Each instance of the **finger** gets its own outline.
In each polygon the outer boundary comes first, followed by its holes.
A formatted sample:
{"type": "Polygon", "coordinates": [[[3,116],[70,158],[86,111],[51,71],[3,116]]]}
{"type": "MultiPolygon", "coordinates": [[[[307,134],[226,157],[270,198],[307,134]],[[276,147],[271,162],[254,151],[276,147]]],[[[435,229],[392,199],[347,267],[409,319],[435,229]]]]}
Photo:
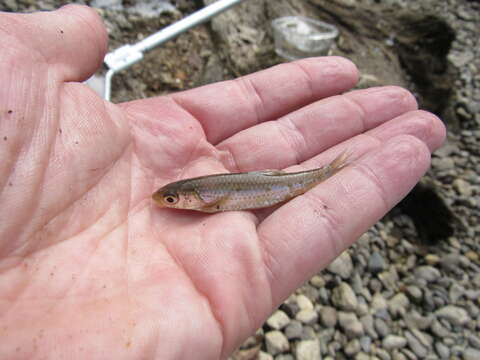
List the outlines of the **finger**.
{"type": "Polygon", "coordinates": [[[305,194],[290,201],[264,220],[258,228],[266,269],[269,275],[273,297],[277,303],[283,299],[310,276],[328,264],[406,195],[428,168],[431,154],[425,144],[415,137],[402,135],[372,148],[363,156],[344,169],[335,176],[305,194]]]}
{"type": "Polygon", "coordinates": [[[322,57],[305,59],[290,63],[282,64],[238,79],[205,86],[172,95],[175,101],[200,121],[209,141],[215,144],[239,131],[261,122],[275,118],[290,112],[316,100],[346,91],[356,84],[358,77],[358,73],[355,66],[348,60],[338,57],[322,57]]]}
{"type": "MultiPolygon", "coordinates": [[[[401,135],[408,135],[413,136],[424,142],[431,152],[433,152],[443,145],[446,135],[446,128],[442,121],[435,115],[425,111],[419,110],[406,113],[377,127],[349,139],[305,161],[301,164],[292,166],[287,168],[287,172],[291,172],[302,171],[320,167],[331,162],[340,153],[345,152],[348,154],[353,154],[357,157],[374,149],[384,142],[401,135]]],[[[258,210],[255,213],[259,220],[265,219],[280,206],[258,210]]]]}
{"type": "Polygon", "coordinates": [[[224,163],[231,169],[235,171],[247,171],[266,168],[280,169],[291,165],[300,163],[305,160],[344,140],[363,132],[406,112],[417,108],[416,102],[412,94],[403,88],[392,86],[388,86],[355,91],[343,95],[321,100],[285,116],[276,121],[271,121],[254,126],[239,133],[219,144],[218,148],[225,151],[224,156],[224,163]]]}
{"type": "Polygon", "coordinates": [[[9,57],[18,62],[30,62],[32,67],[40,63],[49,65],[49,71],[53,69],[62,81],[82,81],[88,78],[101,65],[106,50],[107,38],[105,29],[98,14],[92,9],[85,6],[69,5],[56,11],[27,14],[0,13],[0,45],[2,49],[2,58],[9,57]]]}

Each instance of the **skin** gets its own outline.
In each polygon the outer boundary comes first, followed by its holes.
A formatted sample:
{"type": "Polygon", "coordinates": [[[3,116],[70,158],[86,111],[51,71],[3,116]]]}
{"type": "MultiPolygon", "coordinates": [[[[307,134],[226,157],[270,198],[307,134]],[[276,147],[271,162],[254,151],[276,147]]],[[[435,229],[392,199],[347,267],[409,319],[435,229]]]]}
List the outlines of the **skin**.
{"type": "Polygon", "coordinates": [[[0,13],[0,264],[0,358],[17,359],[105,359],[225,359],[244,339],[255,331],[280,303],[310,276],[323,268],[407,194],[429,166],[430,153],[441,145],[446,134],[443,124],[434,115],[418,110],[414,98],[406,90],[392,86],[344,93],[356,84],[358,73],[353,64],[342,58],[316,58],[285,64],[233,81],[225,82],[167,96],[114,105],[105,102],[81,83],[100,65],[106,49],[106,33],[96,13],[86,7],[70,6],[55,12],[24,15],[0,13]],[[347,148],[352,154],[355,163],[312,190],[278,208],[257,212],[229,212],[212,215],[157,208],[149,197],[160,185],[182,178],[221,172],[287,168],[290,172],[320,166],[347,148]]]}

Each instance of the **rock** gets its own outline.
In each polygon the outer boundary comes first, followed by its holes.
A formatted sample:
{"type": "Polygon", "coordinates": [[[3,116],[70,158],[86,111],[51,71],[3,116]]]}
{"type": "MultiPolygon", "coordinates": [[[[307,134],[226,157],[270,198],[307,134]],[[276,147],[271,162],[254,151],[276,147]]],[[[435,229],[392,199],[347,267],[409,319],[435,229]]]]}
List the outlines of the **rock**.
{"type": "Polygon", "coordinates": [[[300,310],[313,310],[314,308],[314,307],[310,299],[304,295],[300,294],[299,296],[298,294],[296,301],[298,306],[300,310]]]}
{"type": "Polygon", "coordinates": [[[473,334],[469,334],[467,337],[469,344],[475,348],[480,349],[480,338],[477,336],[473,334]]]}
{"type": "Polygon", "coordinates": [[[280,307],[280,309],[286,313],[290,318],[295,318],[296,314],[298,313],[300,309],[297,303],[292,301],[290,301],[283,303],[280,307]]]}
{"type": "Polygon", "coordinates": [[[393,352],[392,360],[408,360],[406,356],[402,353],[400,352],[395,352],[394,354],[393,352]]]}
{"type": "Polygon", "coordinates": [[[318,316],[316,312],[312,309],[306,309],[298,312],[295,318],[304,324],[308,325],[312,325],[316,323],[318,319],[318,316]]]}
{"type": "Polygon", "coordinates": [[[343,312],[339,312],[338,315],[339,326],[343,329],[348,338],[352,338],[360,336],[364,334],[363,324],[357,318],[356,314],[352,313],[343,312]]]}
{"type": "Polygon", "coordinates": [[[387,309],[388,308],[388,304],[386,299],[385,299],[381,293],[377,293],[373,296],[371,304],[371,310],[373,314],[375,314],[379,311],[382,311],[387,309]]]}
{"type": "Polygon", "coordinates": [[[438,158],[436,157],[432,159],[432,166],[438,170],[440,171],[444,171],[448,170],[453,169],[455,165],[453,159],[450,157],[438,158]]]}
{"type": "Polygon", "coordinates": [[[296,320],[292,320],[287,326],[284,331],[286,336],[289,340],[296,339],[300,339],[302,335],[303,330],[303,326],[300,322],[296,320]]]}
{"type": "Polygon", "coordinates": [[[390,267],[388,271],[381,272],[378,276],[382,283],[385,287],[386,288],[390,290],[395,289],[397,288],[398,282],[399,279],[398,274],[395,269],[395,267],[390,267]]]}
{"type": "Polygon", "coordinates": [[[351,357],[360,352],[361,349],[359,340],[357,339],[353,339],[347,343],[344,349],[344,353],[349,357],[351,357]]]}
{"type": "Polygon", "coordinates": [[[389,335],[390,333],[390,329],[388,324],[384,320],[380,318],[376,318],[374,321],[374,323],[375,329],[379,336],[381,337],[385,337],[389,335]]]}
{"type": "Polygon", "coordinates": [[[436,311],[435,314],[437,317],[442,318],[454,325],[459,326],[465,325],[469,320],[468,314],[466,310],[460,307],[452,305],[448,305],[436,311]]]}
{"type": "Polygon", "coordinates": [[[288,340],[283,333],[277,330],[266,332],[265,336],[265,340],[267,351],[272,355],[277,355],[290,349],[288,340]]]}
{"type": "Polygon", "coordinates": [[[368,260],[368,270],[373,273],[377,273],[382,271],[384,270],[386,265],[383,257],[379,252],[375,251],[371,254],[371,255],[368,260]]]}
{"type": "Polygon", "coordinates": [[[425,257],[425,262],[429,265],[435,265],[439,263],[441,259],[440,258],[438,255],[434,254],[427,254],[425,257]]]}
{"type": "Polygon", "coordinates": [[[312,285],[313,286],[320,289],[321,287],[322,289],[325,285],[325,281],[322,276],[316,275],[310,279],[310,282],[312,285]]]}
{"type": "Polygon", "coordinates": [[[349,251],[344,251],[341,255],[336,258],[327,268],[327,270],[335,274],[340,276],[343,279],[347,279],[351,276],[353,269],[353,264],[350,256],[348,252],[349,251]]]}
{"type": "Polygon", "coordinates": [[[405,334],[409,348],[414,352],[416,356],[422,359],[425,358],[428,353],[428,349],[420,343],[420,342],[410,331],[406,331],[405,334]]]}
{"type": "Polygon", "coordinates": [[[480,257],[479,253],[478,253],[474,251],[468,251],[465,253],[466,259],[467,257],[470,261],[477,262],[479,261],[480,257]]]}
{"type": "Polygon", "coordinates": [[[438,280],[441,276],[441,274],[439,270],[431,266],[421,266],[414,270],[414,276],[418,278],[423,279],[428,282],[434,282],[438,280]]]}
{"type": "Polygon", "coordinates": [[[307,325],[303,327],[302,332],[301,339],[304,340],[309,340],[316,339],[317,335],[314,329],[310,326],[307,325]]]}
{"type": "Polygon", "coordinates": [[[470,184],[466,181],[460,178],[457,178],[452,184],[453,187],[460,195],[468,197],[472,195],[472,189],[470,184]]]}
{"type": "Polygon", "coordinates": [[[463,353],[463,359],[466,360],[479,360],[480,358],[480,350],[479,350],[472,348],[466,348],[463,353]]]}
{"type": "Polygon", "coordinates": [[[418,341],[424,346],[428,348],[429,348],[432,346],[433,342],[433,337],[427,333],[425,332],[423,332],[417,329],[411,329],[411,332],[413,336],[415,336],[418,341]]]}
{"type": "Polygon", "coordinates": [[[407,310],[409,305],[409,301],[405,294],[401,293],[400,293],[392,297],[388,302],[388,306],[389,312],[393,315],[391,316],[396,316],[405,314],[407,310]]]}
{"type": "Polygon", "coordinates": [[[420,315],[417,311],[412,311],[405,314],[404,318],[406,325],[410,328],[423,330],[428,329],[431,325],[434,319],[434,316],[430,314],[426,316],[424,316],[420,315]]]}
{"type": "Polygon", "coordinates": [[[305,340],[299,342],[296,347],[295,351],[295,355],[297,360],[320,360],[320,346],[318,340],[305,340]]]}
{"type": "Polygon", "coordinates": [[[360,339],[360,346],[363,351],[369,353],[371,352],[372,340],[369,336],[362,336],[360,339]]]}
{"type": "Polygon", "coordinates": [[[335,308],[327,306],[325,306],[320,309],[319,313],[320,317],[320,322],[326,327],[332,328],[336,326],[337,320],[337,312],[335,308]]]}
{"type": "Polygon", "coordinates": [[[407,339],[403,337],[395,335],[388,335],[383,339],[382,343],[382,347],[387,350],[399,349],[405,347],[407,343],[407,339]]]}
{"type": "Polygon", "coordinates": [[[438,320],[434,320],[431,326],[431,329],[432,333],[438,337],[443,339],[449,336],[450,334],[449,330],[442,325],[438,320]]]}
{"type": "Polygon", "coordinates": [[[391,358],[390,353],[383,349],[377,348],[376,351],[376,355],[382,360],[391,360],[391,358]]]}
{"type": "Polygon", "coordinates": [[[449,347],[448,347],[444,344],[440,342],[436,342],[434,346],[435,346],[436,353],[437,353],[441,360],[442,359],[449,359],[450,355],[450,352],[449,347]]]}
{"type": "Polygon", "coordinates": [[[275,357],[275,360],[295,360],[292,354],[280,354],[275,357]]]}
{"type": "Polygon", "coordinates": [[[269,354],[262,351],[261,351],[258,353],[257,360],[274,360],[273,356],[269,354]]]}
{"type": "Polygon", "coordinates": [[[333,290],[332,297],[332,303],[342,310],[349,311],[355,311],[357,304],[357,299],[355,294],[347,282],[343,282],[333,290]]]}
{"type": "Polygon", "coordinates": [[[271,328],[275,330],[280,330],[282,329],[289,324],[290,320],[290,318],[281,310],[277,310],[269,317],[267,321],[267,325],[271,328]]]}
{"type": "Polygon", "coordinates": [[[373,339],[377,339],[378,338],[378,334],[376,332],[374,328],[374,320],[372,315],[365,315],[360,318],[360,322],[361,322],[366,333],[367,334],[373,339]]]}
{"type": "Polygon", "coordinates": [[[463,287],[456,283],[452,283],[449,290],[449,299],[451,303],[455,303],[464,295],[465,291],[465,290],[463,287]]]}
{"type": "Polygon", "coordinates": [[[418,287],[414,285],[409,285],[411,286],[407,286],[406,291],[411,300],[418,303],[419,302],[422,300],[423,296],[422,290],[418,287]]]}
{"type": "Polygon", "coordinates": [[[354,359],[357,360],[372,360],[372,359],[368,354],[361,352],[357,354],[354,359]]]}

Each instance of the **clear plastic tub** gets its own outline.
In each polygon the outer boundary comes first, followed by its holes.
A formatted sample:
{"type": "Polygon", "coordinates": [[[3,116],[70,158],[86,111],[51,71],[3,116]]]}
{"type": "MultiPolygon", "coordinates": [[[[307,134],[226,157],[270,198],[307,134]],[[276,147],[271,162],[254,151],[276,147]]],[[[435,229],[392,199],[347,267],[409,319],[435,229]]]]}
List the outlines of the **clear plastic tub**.
{"type": "Polygon", "coordinates": [[[288,16],[275,19],[272,23],[275,45],[275,49],[277,54],[289,60],[294,60],[307,57],[326,55],[330,49],[335,39],[338,35],[338,31],[336,27],[330,24],[324,22],[301,16],[288,16]]]}

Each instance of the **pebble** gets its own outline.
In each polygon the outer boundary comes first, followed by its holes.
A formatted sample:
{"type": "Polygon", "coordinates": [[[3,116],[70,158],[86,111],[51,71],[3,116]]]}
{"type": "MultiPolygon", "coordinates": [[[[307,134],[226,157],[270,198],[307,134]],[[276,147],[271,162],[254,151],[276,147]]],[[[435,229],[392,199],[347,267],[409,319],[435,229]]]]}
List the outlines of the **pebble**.
{"type": "Polygon", "coordinates": [[[468,251],[465,253],[465,257],[467,257],[470,261],[477,262],[479,261],[480,257],[479,253],[474,251],[468,251]]]}
{"type": "Polygon", "coordinates": [[[479,350],[472,348],[466,348],[463,353],[463,359],[466,360],[479,360],[480,358],[480,350],[479,350]]]}
{"type": "Polygon", "coordinates": [[[333,290],[332,297],[332,303],[342,310],[349,311],[355,311],[358,303],[356,296],[349,284],[345,282],[343,282],[333,290]]]}
{"type": "Polygon", "coordinates": [[[300,294],[299,296],[298,294],[296,301],[298,306],[300,310],[313,310],[314,308],[314,307],[310,299],[304,295],[300,294]]]}
{"type": "Polygon", "coordinates": [[[305,340],[299,342],[296,347],[295,352],[295,356],[296,360],[320,360],[320,345],[318,340],[305,340]]]}
{"type": "Polygon", "coordinates": [[[438,255],[434,254],[427,254],[425,257],[425,262],[429,265],[435,265],[439,263],[441,259],[440,258],[438,255]]]}
{"type": "Polygon", "coordinates": [[[341,255],[336,258],[327,268],[327,270],[334,274],[338,275],[343,279],[348,279],[351,275],[353,271],[353,265],[352,260],[348,252],[349,251],[344,251],[341,255]]]}
{"type": "Polygon", "coordinates": [[[371,255],[368,260],[368,270],[374,274],[380,272],[384,270],[386,265],[383,257],[379,252],[375,251],[371,254],[371,255]]]}
{"type": "Polygon", "coordinates": [[[438,170],[440,171],[444,171],[448,170],[453,169],[455,165],[453,159],[450,157],[446,157],[438,158],[436,157],[432,159],[432,166],[438,170]]]}
{"type": "Polygon", "coordinates": [[[357,360],[373,360],[368,354],[361,352],[357,354],[354,359],[357,360]]]}
{"type": "Polygon", "coordinates": [[[441,276],[441,274],[439,270],[432,266],[425,265],[427,266],[421,266],[414,270],[414,277],[426,280],[428,282],[434,282],[438,280],[441,276]]]}
{"type": "Polygon", "coordinates": [[[448,321],[452,324],[457,326],[461,326],[466,324],[469,320],[468,314],[466,310],[460,307],[452,305],[448,305],[436,311],[435,314],[437,317],[442,318],[448,321]]]}
{"type": "Polygon", "coordinates": [[[479,349],[480,351],[480,338],[477,336],[473,334],[469,334],[467,337],[469,344],[475,348],[479,349]]]}
{"type": "Polygon", "coordinates": [[[319,289],[324,287],[326,283],[324,279],[319,275],[314,275],[310,280],[311,285],[319,289]]]}
{"type": "Polygon", "coordinates": [[[470,184],[466,181],[460,178],[457,178],[452,184],[453,187],[457,192],[458,193],[463,196],[468,197],[472,195],[472,189],[470,184]]]}
{"type": "Polygon", "coordinates": [[[374,323],[375,329],[379,336],[383,338],[384,337],[388,336],[390,334],[390,330],[389,326],[386,322],[386,321],[381,318],[376,318],[374,321],[374,323]]]}
{"type": "Polygon", "coordinates": [[[290,301],[283,303],[280,307],[280,309],[286,313],[290,318],[295,318],[296,315],[300,309],[297,303],[295,302],[290,301]]]}
{"type": "Polygon", "coordinates": [[[338,312],[338,319],[340,327],[344,330],[346,336],[350,338],[358,337],[364,334],[364,330],[362,324],[358,319],[355,313],[343,312],[338,312]]]}
{"type": "Polygon", "coordinates": [[[325,306],[320,309],[319,314],[321,324],[322,324],[326,327],[332,328],[336,326],[337,320],[337,312],[335,308],[327,306],[325,306]]]}
{"type": "Polygon", "coordinates": [[[290,320],[290,318],[281,310],[277,310],[269,317],[267,321],[267,325],[271,328],[276,330],[280,330],[282,329],[289,324],[290,320]]]}
{"type": "Polygon", "coordinates": [[[444,344],[441,342],[436,342],[434,346],[436,351],[436,352],[440,358],[441,359],[448,359],[450,356],[450,352],[449,347],[444,344]]]}
{"type": "Polygon", "coordinates": [[[423,297],[423,293],[421,289],[418,287],[414,285],[409,285],[411,286],[407,286],[406,290],[407,294],[410,298],[412,301],[417,302],[417,303],[421,301],[423,297]]]}
{"type": "Polygon", "coordinates": [[[268,353],[274,356],[278,354],[286,351],[290,348],[288,340],[282,332],[277,330],[266,332],[265,337],[265,342],[268,353]]]}
{"type": "Polygon", "coordinates": [[[311,325],[317,322],[318,318],[318,315],[316,311],[312,309],[305,309],[300,311],[296,314],[296,315],[295,319],[306,325],[311,325]]]}
{"type": "Polygon", "coordinates": [[[295,360],[294,356],[291,354],[280,354],[275,357],[275,360],[295,360]]]}
{"type": "Polygon", "coordinates": [[[404,319],[406,324],[409,328],[416,329],[424,330],[430,328],[431,325],[434,320],[434,316],[432,314],[426,315],[428,316],[423,316],[416,311],[414,310],[405,314],[404,319]]]}
{"type": "Polygon", "coordinates": [[[451,303],[455,303],[464,295],[465,291],[465,290],[463,287],[456,283],[452,283],[449,290],[449,300],[451,303]]]}
{"type": "Polygon", "coordinates": [[[423,345],[420,342],[410,331],[406,331],[405,334],[409,348],[414,352],[416,356],[422,359],[425,358],[428,353],[428,349],[423,345]]]}
{"type": "Polygon", "coordinates": [[[373,297],[371,303],[371,309],[373,314],[374,314],[379,311],[385,310],[388,308],[388,304],[386,299],[385,299],[381,293],[376,293],[373,297]]]}
{"type": "Polygon", "coordinates": [[[361,322],[367,335],[368,335],[373,339],[377,339],[378,335],[375,330],[374,325],[374,320],[372,315],[365,315],[360,318],[360,322],[361,322]]]}
{"type": "Polygon", "coordinates": [[[257,360],[272,360],[274,359],[272,355],[269,354],[262,351],[260,351],[257,356],[257,360]]]}
{"type": "Polygon", "coordinates": [[[389,311],[394,317],[400,315],[404,315],[406,312],[409,305],[409,301],[406,295],[402,293],[400,293],[392,297],[388,302],[388,307],[389,311]]]}
{"type": "Polygon", "coordinates": [[[303,340],[307,340],[316,339],[316,333],[314,329],[310,326],[309,327],[308,325],[303,327],[302,332],[301,339],[303,340]]]}
{"type": "Polygon", "coordinates": [[[344,349],[344,353],[348,356],[351,357],[360,352],[361,349],[360,342],[358,339],[353,339],[347,343],[344,349]]]}
{"type": "Polygon", "coordinates": [[[389,335],[384,338],[382,342],[382,346],[383,348],[388,350],[399,349],[405,347],[407,343],[407,339],[405,337],[394,335],[389,335]]]}
{"type": "Polygon", "coordinates": [[[399,281],[399,278],[397,273],[394,267],[392,267],[387,271],[385,271],[378,274],[378,278],[379,278],[386,289],[396,289],[399,281]]]}
{"type": "Polygon", "coordinates": [[[440,338],[444,338],[448,336],[449,336],[450,333],[448,329],[444,326],[437,320],[434,320],[431,327],[431,330],[433,334],[440,338]]]}
{"type": "Polygon", "coordinates": [[[303,326],[300,322],[296,320],[295,320],[290,321],[290,322],[285,329],[285,333],[286,337],[290,340],[296,339],[300,339],[302,335],[303,330],[303,326]]]}

